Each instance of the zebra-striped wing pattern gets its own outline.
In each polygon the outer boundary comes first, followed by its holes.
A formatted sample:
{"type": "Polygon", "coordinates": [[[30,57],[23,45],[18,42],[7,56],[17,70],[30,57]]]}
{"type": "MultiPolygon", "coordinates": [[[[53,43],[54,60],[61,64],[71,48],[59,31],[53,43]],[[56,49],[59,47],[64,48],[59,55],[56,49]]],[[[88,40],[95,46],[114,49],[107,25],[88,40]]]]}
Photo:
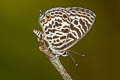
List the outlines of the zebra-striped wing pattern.
{"type": "Polygon", "coordinates": [[[61,51],[62,49],[63,51],[69,49],[71,47],[84,37],[88,32],[91,28],[95,20],[96,15],[91,11],[87,9],[76,7],[72,7],[74,8],[66,8],[67,15],[69,16],[70,21],[69,32],[67,37],[66,42],[65,42],[63,47],[61,47],[61,51]]]}
{"type": "Polygon", "coordinates": [[[94,23],[96,15],[91,11],[90,10],[78,7],[66,8],[59,7],[57,8],[53,8],[49,10],[48,9],[45,13],[44,12],[41,16],[39,20],[40,24],[42,27],[44,35],[44,39],[48,44],[50,48],[54,54],[60,54],[58,55],[64,54],[64,52],[75,44],[86,35],[91,28],[93,23],[94,23]]]}

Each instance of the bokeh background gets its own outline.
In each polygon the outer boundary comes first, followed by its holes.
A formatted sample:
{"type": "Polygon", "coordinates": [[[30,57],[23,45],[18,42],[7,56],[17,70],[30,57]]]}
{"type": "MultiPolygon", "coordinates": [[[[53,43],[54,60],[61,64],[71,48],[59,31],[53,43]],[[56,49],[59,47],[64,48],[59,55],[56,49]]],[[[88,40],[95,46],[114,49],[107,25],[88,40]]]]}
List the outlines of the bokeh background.
{"type": "Polygon", "coordinates": [[[120,80],[120,58],[120,27],[119,22],[120,24],[120,4],[119,0],[1,0],[0,3],[0,80],[62,80],[62,78],[47,58],[42,52],[40,52],[38,48],[39,44],[37,41],[37,39],[36,35],[32,32],[34,28],[35,29],[41,29],[38,22],[38,18],[40,13],[39,10],[45,11],[48,9],[55,7],[73,7],[78,6],[86,8],[91,10],[96,13],[97,17],[92,29],[91,30],[82,40],[73,47],[70,49],[81,53],[83,53],[87,56],[83,57],[79,56],[73,53],[71,53],[76,60],[79,65],[79,66],[76,67],[72,61],[70,57],[62,57],[60,58],[62,63],[73,79],[74,80],[120,80]]]}

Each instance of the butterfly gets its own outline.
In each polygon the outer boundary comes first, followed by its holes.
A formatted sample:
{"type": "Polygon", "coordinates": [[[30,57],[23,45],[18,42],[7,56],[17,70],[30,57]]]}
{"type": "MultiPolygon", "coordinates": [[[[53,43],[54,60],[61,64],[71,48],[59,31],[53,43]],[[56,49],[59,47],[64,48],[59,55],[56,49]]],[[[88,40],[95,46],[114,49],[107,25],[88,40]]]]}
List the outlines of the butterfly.
{"type": "Polygon", "coordinates": [[[57,56],[68,56],[68,52],[67,50],[73,46],[85,36],[90,30],[94,22],[96,17],[95,13],[90,10],[84,8],[78,7],[70,7],[66,8],[58,7],[57,8],[53,8],[48,10],[42,14],[41,15],[39,19],[39,22],[42,28],[43,32],[42,32],[35,30],[34,31],[35,34],[38,35],[39,38],[43,37],[44,39],[48,44],[49,49],[53,52],[52,53],[56,55],[57,56]]]}

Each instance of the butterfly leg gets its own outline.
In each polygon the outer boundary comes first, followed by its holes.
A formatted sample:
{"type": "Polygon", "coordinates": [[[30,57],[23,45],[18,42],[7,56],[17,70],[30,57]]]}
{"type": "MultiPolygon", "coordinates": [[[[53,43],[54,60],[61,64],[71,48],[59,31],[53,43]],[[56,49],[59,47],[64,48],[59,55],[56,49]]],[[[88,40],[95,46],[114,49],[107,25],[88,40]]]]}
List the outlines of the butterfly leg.
{"type": "Polygon", "coordinates": [[[68,56],[68,52],[66,51],[63,52],[60,52],[56,54],[55,55],[56,59],[57,58],[60,56],[65,56],[63,57],[68,56]]]}
{"type": "Polygon", "coordinates": [[[55,58],[58,58],[60,56],[65,56],[63,57],[68,56],[68,54],[66,52],[62,54],[57,54],[56,53],[55,58]]]}

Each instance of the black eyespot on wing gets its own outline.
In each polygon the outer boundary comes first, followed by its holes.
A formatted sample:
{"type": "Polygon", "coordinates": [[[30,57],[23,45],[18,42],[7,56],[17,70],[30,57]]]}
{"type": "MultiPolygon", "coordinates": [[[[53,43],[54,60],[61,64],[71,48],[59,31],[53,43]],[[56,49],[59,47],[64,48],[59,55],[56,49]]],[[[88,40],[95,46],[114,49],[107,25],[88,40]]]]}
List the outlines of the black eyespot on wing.
{"type": "Polygon", "coordinates": [[[62,29],[60,30],[64,33],[68,33],[70,31],[67,29],[62,29]]]}
{"type": "Polygon", "coordinates": [[[55,12],[55,14],[58,14],[58,12],[55,12]]]}
{"type": "Polygon", "coordinates": [[[51,14],[52,15],[54,15],[53,11],[51,14]]]}
{"type": "Polygon", "coordinates": [[[63,14],[63,18],[67,18],[67,15],[63,14]]]}
{"type": "Polygon", "coordinates": [[[55,26],[59,26],[58,22],[55,22],[55,26]]]}
{"type": "Polygon", "coordinates": [[[72,13],[77,13],[74,11],[72,11],[72,13]]]}
{"type": "Polygon", "coordinates": [[[64,36],[60,37],[61,41],[63,39],[66,39],[66,36],[64,36]]]}
{"type": "Polygon", "coordinates": [[[78,21],[76,19],[74,22],[75,25],[78,25],[78,21]]]}
{"type": "Polygon", "coordinates": [[[60,15],[62,15],[62,12],[59,12],[60,15]]]}

